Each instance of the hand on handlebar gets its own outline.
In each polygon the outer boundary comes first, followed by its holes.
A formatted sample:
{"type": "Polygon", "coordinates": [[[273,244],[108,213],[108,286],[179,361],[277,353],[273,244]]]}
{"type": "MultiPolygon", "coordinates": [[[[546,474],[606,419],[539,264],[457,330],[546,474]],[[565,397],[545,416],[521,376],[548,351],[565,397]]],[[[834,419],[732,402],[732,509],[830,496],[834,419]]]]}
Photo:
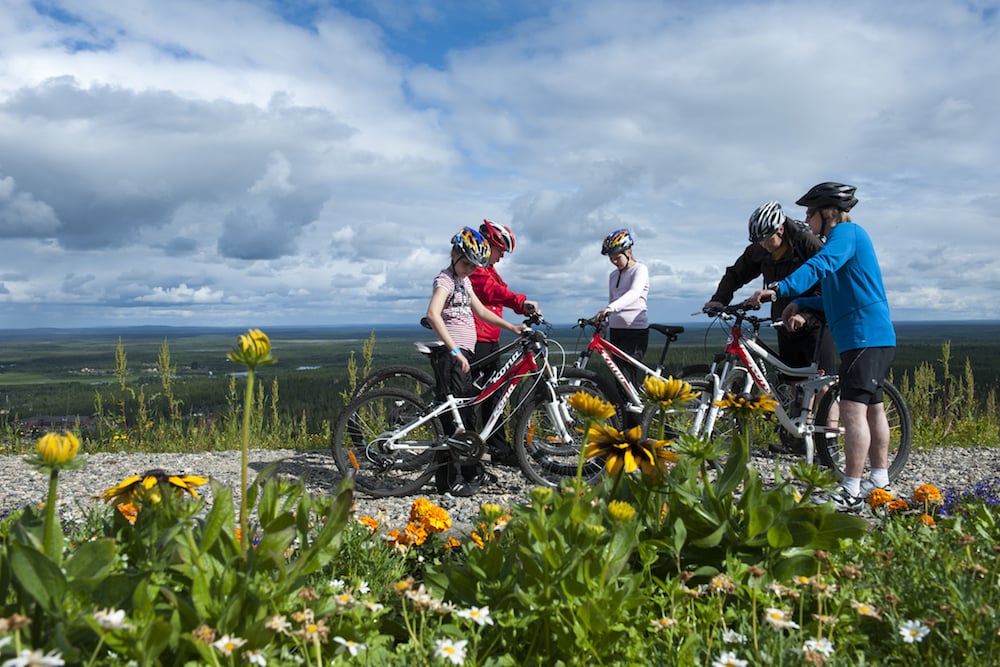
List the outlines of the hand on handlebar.
{"type": "Polygon", "coordinates": [[[777,295],[774,290],[766,289],[755,291],[753,295],[747,300],[747,303],[759,308],[763,301],[772,302],[777,301],[777,295]]]}

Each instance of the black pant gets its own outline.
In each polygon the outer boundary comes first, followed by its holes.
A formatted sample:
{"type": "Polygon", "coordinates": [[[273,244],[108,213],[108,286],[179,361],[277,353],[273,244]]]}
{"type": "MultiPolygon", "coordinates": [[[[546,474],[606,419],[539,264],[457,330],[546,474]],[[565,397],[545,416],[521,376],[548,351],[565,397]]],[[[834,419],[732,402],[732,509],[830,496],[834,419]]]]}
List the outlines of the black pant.
{"type": "MultiPolygon", "coordinates": [[[[636,329],[610,328],[609,333],[609,339],[612,344],[638,361],[642,362],[648,345],[649,335],[648,328],[636,329]]],[[[637,388],[641,387],[639,369],[628,363],[619,365],[624,374],[637,388]]]]}
{"type": "MultiPolygon", "coordinates": [[[[473,361],[479,362],[476,368],[475,374],[485,379],[493,375],[500,366],[500,360],[499,356],[485,363],[481,363],[482,359],[501,348],[498,341],[477,341],[473,361]]],[[[488,448],[493,451],[505,451],[509,448],[502,423],[487,440],[488,448]]],[[[480,424],[485,424],[499,400],[499,392],[484,400],[480,405],[479,416],[480,424]]]]}

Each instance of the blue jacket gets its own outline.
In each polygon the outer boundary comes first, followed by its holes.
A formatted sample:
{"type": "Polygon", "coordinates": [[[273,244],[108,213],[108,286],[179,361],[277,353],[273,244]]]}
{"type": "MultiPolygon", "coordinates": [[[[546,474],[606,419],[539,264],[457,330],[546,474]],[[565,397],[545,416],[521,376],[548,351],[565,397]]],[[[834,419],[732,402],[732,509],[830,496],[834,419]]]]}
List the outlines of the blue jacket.
{"type": "Polygon", "coordinates": [[[870,237],[864,229],[850,222],[844,222],[833,227],[823,248],[789,276],[779,282],[780,294],[794,296],[810,290],[816,283],[820,283],[822,295],[815,297],[801,297],[794,300],[800,307],[823,311],[839,352],[868,347],[895,347],[896,340],[879,265],[870,237]]]}

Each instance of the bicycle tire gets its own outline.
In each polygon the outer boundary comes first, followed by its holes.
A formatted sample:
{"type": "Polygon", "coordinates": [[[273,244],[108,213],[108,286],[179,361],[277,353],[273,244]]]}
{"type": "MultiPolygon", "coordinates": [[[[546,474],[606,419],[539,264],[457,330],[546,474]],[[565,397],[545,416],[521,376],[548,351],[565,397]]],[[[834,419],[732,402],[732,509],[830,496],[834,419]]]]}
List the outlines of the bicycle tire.
{"type": "Polygon", "coordinates": [[[374,389],[385,387],[395,387],[413,392],[428,402],[433,396],[435,381],[432,374],[422,369],[413,366],[395,365],[377,369],[365,377],[357,386],[354,392],[354,396],[359,396],[374,389]]]}
{"type": "Polygon", "coordinates": [[[441,421],[436,417],[415,430],[406,442],[415,448],[391,451],[382,449],[383,438],[415,420],[429,411],[430,407],[416,394],[399,388],[383,387],[355,397],[340,414],[333,431],[331,447],[337,467],[344,475],[353,474],[357,488],[371,495],[381,497],[413,494],[429,482],[437,467],[435,444],[444,441],[444,431],[441,421]]]}
{"type": "MultiPolygon", "coordinates": [[[[513,444],[522,470],[530,480],[536,484],[558,488],[563,480],[576,478],[581,451],[585,444],[584,428],[587,421],[568,405],[568,398],[581,390],[613,404],[595,386],[579,385],[557,385],[554,389],[558,406],[554,405],[551,396],[546,398],[533,397],[524,407],[517,422],[513,444]],[[573,438],[571,443],[561,442],[552,411],[564,410],[572,422],[565,426],[573,438]]],[[[604,471],[603,461],[584,461],[583,480],[592,484],[604,471]]],[[[617,413],[608,422],[617,428],[620,422],[617,413]]]]}
{"type": "MultiPolygon", "coordinates": [[[[910,456],[912,445],[912,419],[911,412],[900,391],[887,380],[883,385],[884,403],[886,415],[890,429],[889,456],[889,480],[896,479],[905,466],[910,456]]],[[[819,432],[814,436],[815,452],[819,461],[833,471],[839,480],[844,478],[844,468],[843,433],[838,420],[838,428],[836,432],[826,433],[819,432]]],[[[835,403],[839,405],[840,395],[839,383],[831,386],[822,399],[816,412],[816,424],[828,424],[830,412],[835,403]]],[[[866,460],[866,471],[870,465],[866,460]]]]}

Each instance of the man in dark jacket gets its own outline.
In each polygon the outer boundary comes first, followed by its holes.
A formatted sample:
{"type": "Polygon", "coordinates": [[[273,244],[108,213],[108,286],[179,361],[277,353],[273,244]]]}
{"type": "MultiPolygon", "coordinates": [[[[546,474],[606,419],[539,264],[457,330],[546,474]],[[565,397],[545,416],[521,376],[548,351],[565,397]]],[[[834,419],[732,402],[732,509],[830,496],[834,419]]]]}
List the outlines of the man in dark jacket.
{"type": "MultiPolygon", "coordinates": [[[[713,296],[705,305],[706,309],[728,305],[738,289],[762,275],[764,285],[785,278],[821,249],[823,244],[807,225],[787,217],[782,211],[780,203],[771,201],[755,210],[748,222],[750,244],[732,266],[728,267],[713,296]]],[[[828,331],[818,355],[816,350],[817,340],[825,326],[817,320],[812,326],[791,334],[783,328],[777,329],[778,353],[783,362],[794,367],[807,366],[818,358],[822,370],[832,372],[836,365],[835,349],[828,331]]],[[[771,317],[780,322],[782,310],[792,299],[783,298],[772,304],[771,317]]],[[[818,294],[818,288],[810,293],[818,294]]]]}

